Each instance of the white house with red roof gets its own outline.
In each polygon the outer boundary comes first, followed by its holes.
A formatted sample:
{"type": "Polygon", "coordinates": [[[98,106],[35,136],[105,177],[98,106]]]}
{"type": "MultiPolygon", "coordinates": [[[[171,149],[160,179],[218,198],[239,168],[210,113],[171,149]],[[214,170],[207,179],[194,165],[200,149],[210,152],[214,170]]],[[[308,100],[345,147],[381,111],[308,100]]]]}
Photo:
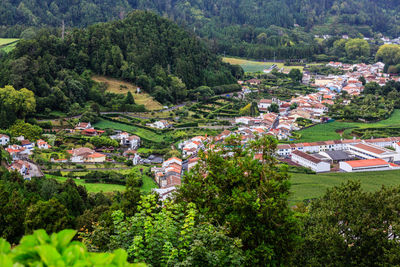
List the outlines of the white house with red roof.
{"type": "Polygon", "coordinates": [[[96,163],[101,163],[106,161],[106,155],[97,152],[89,148],[83,147],[79,148],[78,148],[71,150],[66,151],[71,155],[70,161],[72,162],[81,163],[85,162],[96,163]]]}
{"type": "Polygon", "coordinates": [[[31,168],[29,163],[25,161],[21,160],[17,160],[15,161],[14,161],[8,169],[8,170],[12,171],[16,171],[20,173],[24,177],[28,175],[31,168]]]}
{"type": "Polygon", "coordinates": [[[37,148],[40,149],[50,149],[51,147],[48,143],[41,139],[40,138],[37,142],[37,148]]]}
{"type": "Polygon", "coordinates": [[[93,129],[93,128],[90,122],[79,122],[77,126],[76,125],[75,130],[80,130],[93,129]]]}

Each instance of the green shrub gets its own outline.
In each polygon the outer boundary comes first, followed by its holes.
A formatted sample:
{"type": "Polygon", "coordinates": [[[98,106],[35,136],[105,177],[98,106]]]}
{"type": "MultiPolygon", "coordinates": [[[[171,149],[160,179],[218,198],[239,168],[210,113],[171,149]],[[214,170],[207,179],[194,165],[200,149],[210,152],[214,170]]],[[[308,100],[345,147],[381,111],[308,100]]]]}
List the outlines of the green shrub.
{"type": "Polygon", "coordinates": [[[70,242],[76,234],[76,230],[64,230],[58,233],[54,233],[50,236],[43,230],[37,230],[32,235],[24,236],[19,245],[12,249],[9,243],[5,239],[0,239],[0,266],[4,267],[21,266],[109,266],[117,266],[121,267],[126,266],[146,266],[143,264],[131,264],[127,262],[127,253],[121,249],[115,250],[114,253],[94,253],[88,252],[85,246],[81,243],[76,241],[70,242]]]}

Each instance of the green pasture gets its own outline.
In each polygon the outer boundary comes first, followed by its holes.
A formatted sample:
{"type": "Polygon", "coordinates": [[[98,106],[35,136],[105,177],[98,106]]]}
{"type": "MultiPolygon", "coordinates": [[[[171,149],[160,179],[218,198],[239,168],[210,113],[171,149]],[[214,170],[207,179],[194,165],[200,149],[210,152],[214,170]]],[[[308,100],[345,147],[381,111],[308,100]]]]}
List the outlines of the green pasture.
{"type": "MultiPolygon", "coordinates": [[[[81,185],[85,187],[88,192],[96,193],[101,192],[106,192],[123,191],[125,190],[125,186],[121,185],[110,184],[92,183],[87,183],[83,180],[78,179],[74,179],[74,181],[77,185],[81,185]]],[[[47,178],[53,178],[59,181],[60,182],[64,182],[69,178],[50,175],[46,175],[47,178]]]]}
{"type": "Polygon", "coordinates": [[[302,130],[298,132],[302,137],[295,142],[312,142],[332,140],[338,140],[342,138],[351,138],[350,134],[353,129],[358,128],[365,129],[369,128],[386,127],[392,127],[396,126],[400,127],[400,110],[396,109],[393,113],[390,118],[378,122],[372,123],[352,122],[348,122],[336,121],[329,123],[321,124],[302,130]]]}
{"type": "Polygon", "coordinates": [[[140,137],[143,137],[150,140],[155,142],[159,142],[163,141],[163,135],[160,135],[152,131],[145,129],[137,127],[116,122],[109,121],[107,120],[101,119],[100,121],[95,124],[94,125],[95,128],[102,129],[108,129],[106,128],[124,131],[137,135],[140,137]]]}
{"type": "Polygon", "coordinates": [[[286,66],[285,67],[283,63],[270,62],[272,61],[262,62],[256,61],[239,58],[236,58],[224,57],[223,60],[225,62],[236,65],[240,65],[246,73],[247,72],[261,72],[274,64],[275,64],[279,67],[277,68],[282,68],[282,67],[286,70],[291,70],[289,69],[297,68],[301,70],[303,70],[303,66],[286,66]]]}
{"type": "Polygon", "coordinates": [[[301,174],[295,173],[291,174],[291,189],[292,193],[289,198],[290,203],[294,204],[301,201],[320,197],[325,194],[327,189],[338,185],[349,180],[359,180],[363,188],[367,191],[375,191],[379,189],[383,186],[392,186],[400,184],[400,169],[395,171],[383,171],[373,172],[351,173],[338,173],[316,174],[301,174]]]}

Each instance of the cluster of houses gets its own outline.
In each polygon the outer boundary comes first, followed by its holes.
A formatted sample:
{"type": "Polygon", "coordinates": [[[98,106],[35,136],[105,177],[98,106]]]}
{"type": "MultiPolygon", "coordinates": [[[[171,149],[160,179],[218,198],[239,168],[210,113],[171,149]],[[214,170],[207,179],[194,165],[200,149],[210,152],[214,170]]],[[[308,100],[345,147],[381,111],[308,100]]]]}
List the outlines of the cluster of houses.
{"type": "Polygon", "coordinates": [[[375,82],[383,87],[389,80],[400,81],[400,78],[392,75],[383,73],[385,65],[384,63],[380,62],[373,64],[366,64],[362,63],[358,64],[345,64],[341,62],[332,62],[327,63],[327,66],[342,70],[346,73],[342,75],[317,75],[305,71],[303,75],[303,83],[316,87],[320,90],[324,90],[325,89],[339,93],[345,91],[351,95],[359,95],[364,89],[363,83],[359,81],[359,77],[364,77],[367,82],[375,82]]]}
{"type": "Polygon", "coordinates": [[[153,167],[151,170],[154,175],[156,183],[158,184],[161,189],[163,189],[177,186],[181,184],[181,177],[183,168],[182,167],[182,160],[176,157],[173,157],[163,162],[161,167],[153,167]]]}
{"type": "Polygon", "coordinates": [[[48,149],[51,147],[48,143],[41,139],[36,142],[31,142],[27,140],[22,136],[15,138],[20,144],[10,144],[10,137],[1,133],[0,138],[0,146],[7,146],[5,149],[9,154],[11,158],[11,162],[8,168],[11,171],[16,171],[20,173],[24,178],[29,180],[33,177],[43,176],[39,169],[36,165],[29,161],[29,155],[32,154],[35,147],[38,149],[48,149]]]}
{"type": "Polygon", "coordinates": [[[337,165],[338,170],[346,172],[368,171],[387,170],[400,169],[399,165],[396,164],[400,162],[400,137],[392,137],[388,138],[381,138],[365,140],[354,139],[352,140],[337,140],[308,143],[288,144],[284,144],[278,145],[277,155],[283,158],[290,158],[292,162],[311,169],[318,173],[331,171],[331,166],[337,165]]]}
{"type": "Polygon", "coordinates": [[[329,110],[328,105],[332,104],[336,94],[329,91],[320,90],[319,92],[302,96],[299,96],[288,101],[281,101],[277,98],[267,99],[261,99],[258,104],[258,108],[261,113],[261,115],[257,117],[244,116],[235,118],[235,123],[246,127],[248,131],[256,131],[260,134],[269,134],[275,136],[278,140],[282,140],[290,138],[292,131],[301,129],[297,123],[297,118],[304,118],[309,120],[314,123],[318,123],[328,119],[324,116],[329,110]],[[279,113],[274,113],[267,111],[272,104],[278,105],[279,109],[279,113]]]}

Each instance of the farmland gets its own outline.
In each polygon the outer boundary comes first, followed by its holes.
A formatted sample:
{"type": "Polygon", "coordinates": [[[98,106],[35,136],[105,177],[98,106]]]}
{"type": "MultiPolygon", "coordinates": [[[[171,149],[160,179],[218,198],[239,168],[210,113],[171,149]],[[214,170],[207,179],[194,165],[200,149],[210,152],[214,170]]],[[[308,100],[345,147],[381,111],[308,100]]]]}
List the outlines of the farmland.
{"type": "Polygon", "coordinates": [[[303,66],[286,66],[285,67],[283,63],[277,63],[269,61],[270,62],[265,62],[255,61],[238,58],[233,58],[225,57],[224,56],[223,61],[232,64],[239,65],[243,68],[245,72],[261,72],[265,69],[275,64],[280,68],[284,67],[285,70],[289,70],[295,68],[299,68],[297,69],[303,70],[303,66]]]}
{"type": "Polygon", "coordinates": [[[400,170],[396,171],[367,172],[357,173],[339,173],[317,174],[300,174],[296,173],[291,175],[292,194],[289,198],[290,203],[294,204],[303,200],[316,198],[324,195],[327,189],[340,184],[349,180],[358,180],[361,182],[362,188],[368,191],[375,191],[381,188],[382,185],[387,186],[400,185],[400,170]]]}
{"type": "Polygon", "coordinates": [[[333,140],[338,140],[342,138],[351,138],[350,134],[352,130],[356,128],[365,129],[371,128],[392,127],[400,127],[400,110],[395,110],[389,119],[373,123],[346,122],[336,121],[330,123],[320,124],[300,131],[297,133],[301,134],[301,138],[296,141],[299,142],[311,142],[333,140]],[[341,131],[343,133],[341,136],[341,131]]]}
{"type": "Polygon", "coordinates": [[[136,104],[143,105],[145,106],[147,110],[158,110],[162,109],[162,105],[158,102],[153,99],[149,94],[142,92],[140,94],[136,94],[136,88],[138,87],[130,83],[115,79],[102,76],[93,76],[92,79],[97,82],[104,83],[108,85],[107,91],[118,94],[126,94],[130,91],[133,95],[136,104]]]}

